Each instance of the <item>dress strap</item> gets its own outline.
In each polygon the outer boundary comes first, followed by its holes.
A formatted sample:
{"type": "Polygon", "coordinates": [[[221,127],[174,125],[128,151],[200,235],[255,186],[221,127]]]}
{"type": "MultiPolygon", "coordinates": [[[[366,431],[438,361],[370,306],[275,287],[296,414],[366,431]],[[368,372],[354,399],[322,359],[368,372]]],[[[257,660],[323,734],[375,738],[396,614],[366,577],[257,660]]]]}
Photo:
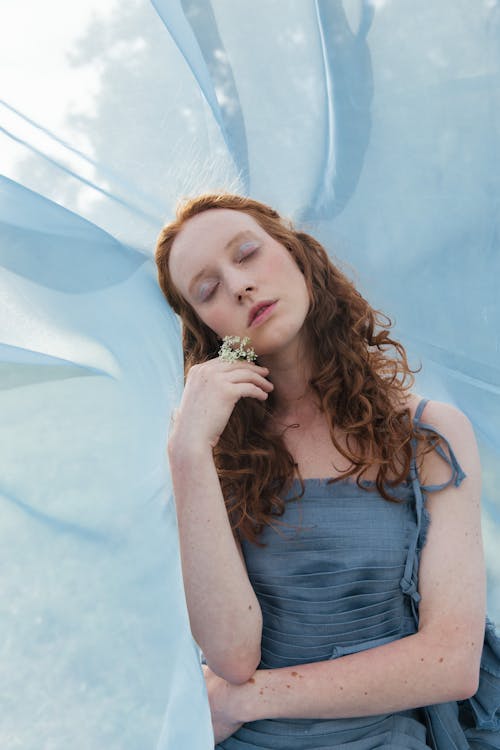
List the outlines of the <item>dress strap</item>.
{"type": "Polygon", "coordinates": [[[422,414],[426,404],[428,403],[428,399],[426,398],[422,398],[419,402],[416,409],[413,421],[417,423],[420,421],[420,418],[422,414]]]}
{"type": "MultiPolygon", "coordinates": [[[[447,438],[441,432],[431,425],[421,421],[422,414],[428,399],[424,398],[420,400],[415,413],[413,422],[419,429],[436,434],[440,437],[442,442],[446,448],[446,452],[441,444],[436,444],[435,449],[438,454],[451,468],[451,476],[446,482],[436,485],[420,485],[422,490],[428,492],[441,490],[449,486],[452,482],[458,487],[466,476],[466,475],[459,463],[453,450],[447,438]]],[[[412,454],[412,466],[411,471],[418,475],[416,464],[416,456],[417,442],[415,437],[412,442],[413,449],[412,454]]]]}
{"type": "Polygon", "coordinates": [[[441,490],[447,487],[453,482],[458,487],[466,476],[459,463],[446,437],[434,427],[421,421],[422,414],[428,399],[422,398],[417,406],[413,421],[419,429],[433,433],[439,436],[446,447],[446,452],[440,444],[435,446],[436,451],[452,469],[450,478],[444,483],[437,485],[422,485],[419,479],[417,465],[417,440],[414,436],[411,441],[412,447],[412,455],[410,465],[410,477],[415,498],[416,530],[409,546],[403,577],[400,581],[400,586],[403,592],[411,598],[411,607],[416,622],[418,625],[418,604],[420,600],[420,596],[417,590],[419,561],[417,549],[423,547],[430,519],[425,503],[424,493],[441,490]]]}

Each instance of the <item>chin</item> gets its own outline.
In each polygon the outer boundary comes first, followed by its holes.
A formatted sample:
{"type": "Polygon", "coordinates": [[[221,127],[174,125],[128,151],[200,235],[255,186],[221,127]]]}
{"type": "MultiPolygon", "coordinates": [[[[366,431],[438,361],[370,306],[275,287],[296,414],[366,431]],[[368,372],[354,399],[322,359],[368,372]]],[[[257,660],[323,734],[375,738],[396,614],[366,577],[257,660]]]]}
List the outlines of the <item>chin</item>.
{"type": "Polygon", "coordinates": [[[263,357],[276,355],[287,350],[288,348],[297,346],[299,342],[296,334],[286,338],[281,336],[278,341],[269,341],[261,345],[256,343],[255,348],[258,356],[263,357]]]}
{"type": "Polygon", "coordinates": [[[283,316],[273,320],[272,317],[261,326],[257,327],[254,332],[251,327],[246,334],[251,340],[251,344],[255,349],[257,356],[271,356],[283,351],[290,347],[294,348],[303,341],[305,343],[306,334],[305,327],[305,316],[299,315],[297,310],[295,313],[297,319],[293,320],[292,316],[283,316]]]}

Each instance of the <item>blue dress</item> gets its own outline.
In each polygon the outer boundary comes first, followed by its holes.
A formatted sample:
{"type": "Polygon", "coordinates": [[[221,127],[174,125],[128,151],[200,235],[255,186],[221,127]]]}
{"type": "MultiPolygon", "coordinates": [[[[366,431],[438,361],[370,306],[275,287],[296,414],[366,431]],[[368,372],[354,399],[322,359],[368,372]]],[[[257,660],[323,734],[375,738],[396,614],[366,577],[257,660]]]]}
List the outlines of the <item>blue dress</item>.
{"type": "MultiPolygon", "coordinates": [[[[439,490],[453,482],[457,487],[465,476],[447,440],[442,435],[445,448],[435,448],[451,468],[451,477],[443,485],[421,486],[413,458],[409,479],[394,490],[401,503],[386,502],[376,491],[363,491],[350,478],[328,485],[326,479],[305,479],[305,495],[297,501],[292,497],[301,490],[297,479],[284,499],[289,501],[277,527],[266,526],[258,538],[268,545],[263,549],[243,540],[242,546],[251,583],[256,593],[263,613],[262,657],[259,668],[278,668],[332,659],[381,645],[417,632],[418,626],[418,573],[420,553],[425,541],[429,518],[425,505],[426,493],[439,490]]],[[[219,750],[373,750],[380,747],[392,750],[450,750],[500,748],[500,641],[491,623],[486,621],[479,690],[472,699],[381,715],[343,719],[267,719],[245,723],[238,731],[215,747],[219,750]]],[[[424,429],[433,429],[420,420],[426,401],[421,399],[413,419],[424,429]]]]}

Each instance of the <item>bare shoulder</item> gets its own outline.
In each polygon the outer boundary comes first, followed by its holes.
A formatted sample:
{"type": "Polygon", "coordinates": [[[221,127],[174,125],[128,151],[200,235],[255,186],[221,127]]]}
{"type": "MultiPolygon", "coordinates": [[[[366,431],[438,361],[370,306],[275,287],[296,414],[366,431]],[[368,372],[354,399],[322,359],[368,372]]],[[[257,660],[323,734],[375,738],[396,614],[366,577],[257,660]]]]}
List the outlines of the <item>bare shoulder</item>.
{"type": "MultiPolygon", "coordinates": [[[[420,417],[420,421],[433,428],[444,438],[447,443],[443,443],[442,447],[451,461],[450,448],[467,477],[476,478],[480,475],[480,466],[478,448],[472,423],[462,410],[451,404],[435,400],[428,400],[420,417]]],[[[441,484],[447,481],[450,477],[452,469],[436,450],[421,456],[420,465],[421,479],[423,484],[441,484]]],[[[413,417],[421,397],[415,396],[408,405],[413,417]]]]}
{"type": "MultiPolygon", "coordinates": [[[[461,424],[459,423],[467,424],[472,428],[470,421],[466,415],[459,409],[453,405],[445,402],[427,399],[420,420],[435,427],[442,431],[439,426],[445,427],[447,424],[452,428],[461,424]]],[[[409,408],[412,417],[414,418],[418,405],[424,397],[415,393],[409,394],[404,402],[405,407],[409,408]]]]}
{"type": "MultiPolygon", "coordinates": [[[[427,399],[420,416],[420,421],[433,429],[445,439],[441,442],[441,446],[451,461],[449,449],[452,450],[460,466],[467,476],[480,473],[478,449],[472,424],[463,411],[451,404],[431,399],[427,399]]],[[[447,482],[450,478],[452,471],[450,464],[435,450],[425,453],[423,449],[423,444],[419,443],[417,450],[417,462],[421,484],[428,485],[439,485],[447,482]]],[[[409,410],[411,418],[415,418],[417,408],[424,397],[415,393],[408,393],[400,403],[400,407],[409,410]]]]}
{"type": "MultiPolygon", "coordinates": [[[[424,408],[421,420],[435,427],[441,431],[446,430],[453,431],[463,429],[468,429],[472,431],[472,424],[466,415],[458,408],[451,404],[435,400],[428,400],[424,408]]],[[[417,397],[417,404],[421,398],[417,397]]]]}

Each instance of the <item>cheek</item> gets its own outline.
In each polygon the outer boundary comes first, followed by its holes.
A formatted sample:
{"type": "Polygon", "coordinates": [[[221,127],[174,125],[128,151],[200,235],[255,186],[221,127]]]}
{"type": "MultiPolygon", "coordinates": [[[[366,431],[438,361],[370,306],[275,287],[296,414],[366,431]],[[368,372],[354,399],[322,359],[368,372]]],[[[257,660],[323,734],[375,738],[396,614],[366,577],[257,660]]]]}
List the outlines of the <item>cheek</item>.
{"type": "Polygon", "coordinates": [[[274,257],[268,266],[267,271],[269,278],[273,278],[286,280],[287,286],[290,292],[297,300],[303,298],[305,303],[309,304],[309,297],[305,280],[303,275],[293,259],[289,256],[284,256],[280,255],[279,257],[274,257]]]}
{"type": "Polygon", "coordinates": [[[204,324],[208,327],[220,338],[227,334],[227,312],[225,315],[223,310],[212,309],[208,314],[200,316],[204,324]]]}
{"type": "Polygon", "coordinates": [[[276,253],[276,254],[268,256],[265,266],[265,272],[268,278],[282,278],[290,275],[293,270],[290,265],[290,259],[281,253],[276,253]]]}

